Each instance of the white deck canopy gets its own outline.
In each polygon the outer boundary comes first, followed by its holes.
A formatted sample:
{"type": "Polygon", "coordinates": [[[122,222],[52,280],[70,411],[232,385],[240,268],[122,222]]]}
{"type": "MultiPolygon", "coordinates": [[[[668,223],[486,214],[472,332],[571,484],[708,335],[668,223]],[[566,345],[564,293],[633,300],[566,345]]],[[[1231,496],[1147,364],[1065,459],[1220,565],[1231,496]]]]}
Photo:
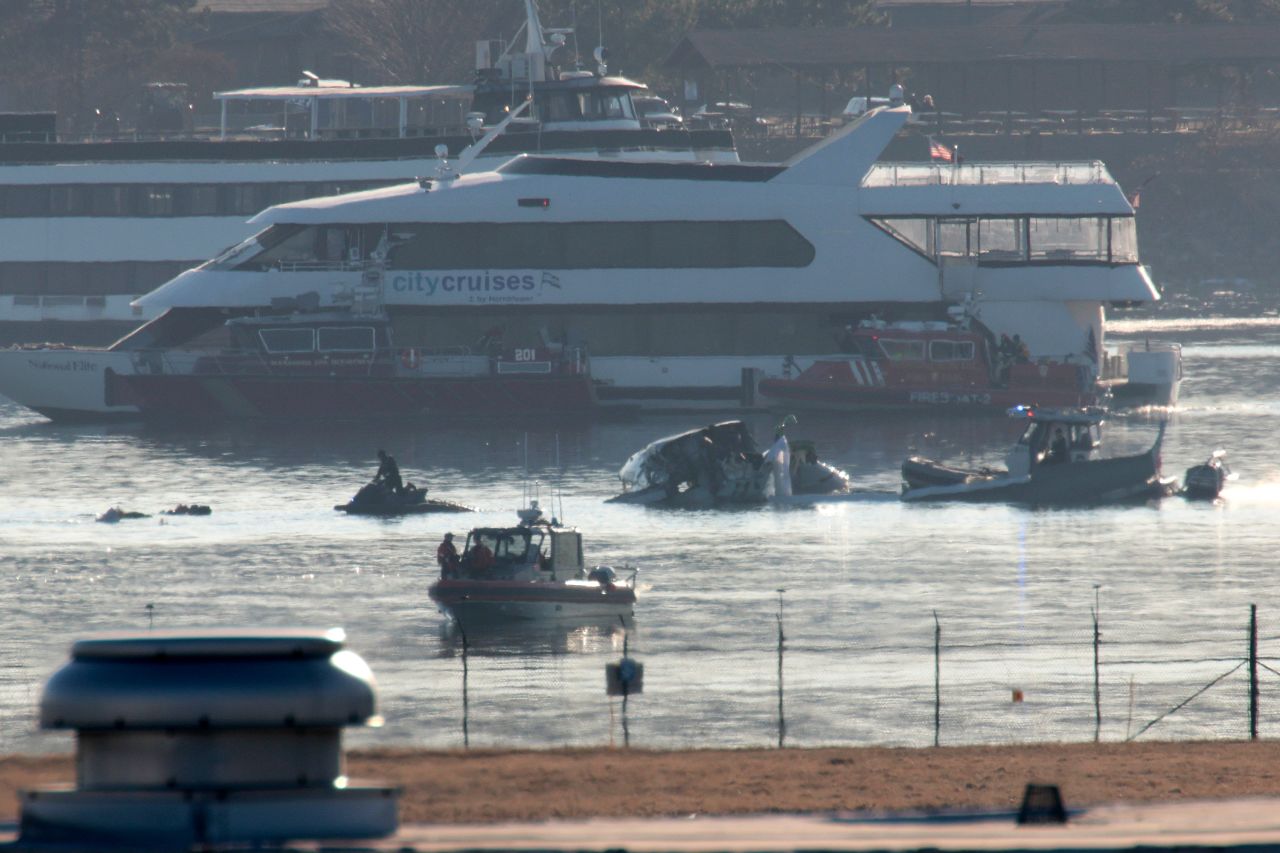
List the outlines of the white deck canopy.
{"type": "Polygon", "coordinates": [[[472,85],[397,85],[364,87],[338,80],[321,80],[318,84],[251,88],[217,92],[212,96],[221,103],[220,138],[226,137],[228,103],[232,101],[293,103],[308,103],[311,112],[310,137],[314,138],[318,130],[320,100],[397,100],[399,104],[399,137],[406,136],[409,99],[435,97],[468,97],[474,92],[472,85]]]}

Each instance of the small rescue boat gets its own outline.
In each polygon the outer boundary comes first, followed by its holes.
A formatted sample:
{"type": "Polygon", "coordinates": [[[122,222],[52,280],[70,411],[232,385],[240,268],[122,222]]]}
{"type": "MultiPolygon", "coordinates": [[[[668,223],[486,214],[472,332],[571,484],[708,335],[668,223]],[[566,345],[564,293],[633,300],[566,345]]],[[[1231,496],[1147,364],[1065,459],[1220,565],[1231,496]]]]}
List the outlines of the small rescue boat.
{"type": "Polygon", "coordinates": [[[539,621],[582,624],[605,623],[631,619],[636,601],[636,569],[623,579],[613,567],[599,566],[588,569],[584,563],[581,532],[544,517],[535,499],[527,509],[519,510],[520,522],[514,527],[476,528],[469,532],[464,549],[456,565],[441,565],[441,576],[429,589],[429,597],[464,628],[479,624],[539,621]]]}
{"type": "Polygon", "coordinates": [[[411,482],[399,493],[380,482],[370,482],[363,487],[345,504],[334,505],[334,510],[354,515],[389,517],[430,513],[463,512],[475,512],[474,508],[451,501],[427,498],[427,489],[415,487],[411,482]]]}
{"type": "Polygon", "coordinates": [[[1019,405],[1008,410],[1009,417],[1026,422],[1024,431],[1006,458],[1007,469],[959,469],[914,456],[903,461],[903,501],[959,500],[973,502],[1007,502],[1037,505],[1090,504],[1135,501],[1171,495],[1175,482],[1160,475],[1160,452],[1166,424],[1162,422],[1152,447],[1137,455],[1100,458],[1102,412],[1098,409],[1044,409],[1019,405]]]}

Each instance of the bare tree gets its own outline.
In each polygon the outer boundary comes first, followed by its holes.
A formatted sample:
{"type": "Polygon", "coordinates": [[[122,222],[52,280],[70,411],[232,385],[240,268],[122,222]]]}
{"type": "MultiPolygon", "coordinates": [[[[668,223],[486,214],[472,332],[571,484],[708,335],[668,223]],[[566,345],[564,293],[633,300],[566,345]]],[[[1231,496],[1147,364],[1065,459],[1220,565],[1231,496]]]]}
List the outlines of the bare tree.
{"type": "Polygon", "coordinates": [[[71,128],[84,129],[91,122],[94,108],[132,109],[152,60],[173,45],[178,31],[187,21],[195,0],[5,0],[0,5],[0,29],[4,34],[1,72],[13,92],[17,107],[57,109],[71,128]]]}
{"type": "Polygon", "coordinates": [[[323,15],[326,27],[340,37],[358,67],[369,75],[368,83],[462,82],[469,79],[474,70],[474,42],[486,38],[510,38],[522,19],[521,8],[514,0],[334,0],[323,15]]]}

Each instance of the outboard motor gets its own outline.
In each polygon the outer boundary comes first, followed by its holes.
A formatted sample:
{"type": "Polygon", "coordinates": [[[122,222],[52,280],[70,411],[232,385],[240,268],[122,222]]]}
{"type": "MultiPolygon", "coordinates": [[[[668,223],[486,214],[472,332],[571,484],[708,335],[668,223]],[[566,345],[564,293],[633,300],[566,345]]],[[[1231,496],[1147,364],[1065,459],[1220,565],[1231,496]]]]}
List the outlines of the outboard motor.
{"type": "Polygon", "coordinates": [[[1188,499],[1213,500],[1217,498],[1231,473],[1223,460],[1226,451],[1220,449],[1215,451],[1206,462],[1187,469],[1184,479],[1183,493],[1188,499]]]}
{"type": "Polygon", "coordinates": [[[613,586],[616,582],[616,572],[611,566],[597,566],[590,571],[588,575],[588,580],[597,582],[604,587],[613,586]]]}

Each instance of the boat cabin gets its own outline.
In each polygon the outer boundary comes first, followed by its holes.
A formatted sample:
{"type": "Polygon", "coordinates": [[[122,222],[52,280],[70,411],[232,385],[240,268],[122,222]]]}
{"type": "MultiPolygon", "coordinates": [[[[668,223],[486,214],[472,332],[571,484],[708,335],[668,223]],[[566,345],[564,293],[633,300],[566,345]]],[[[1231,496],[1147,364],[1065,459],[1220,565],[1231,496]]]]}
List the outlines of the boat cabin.
{"type": "Polygon", "coordinates": [[[1028,475],[1037,466],[1064,464],[1086,461],[1095,457],[1101,445],[1101,411],[1094,409],[1069,410],[1016,406],[1009,410],[1010,418],[1027,421],[1023,431],[1007,459],[1009,474],[1016,476],[1028,475]]]}
{"type": "Polygon", "coordinates": [[[390,349],[390,324],[384,317],[335,314],[329,315],[295,315],[265,318],[235,318],[226,323],[230,338],[230,347],[227,354],[218,356],[222,368],[228,367],[226,358],[253,359],[265,368],[286,368],[293,370],[322,369],[327,373],[368,372],[379,362],[387,360],[390,349]]]}
{"type": "Polygon", "coordinates": [[[541,521],[507,528],[476,528],[469,533],[460,563],[461,576],[466,579],[563,581],[583,577],[584,565],[581,533],[575,529],[561,527],[552,523],[541,521]]]}
{"type": "Polygon", "coordinates": [[[880,359],[895,362],[926,362],[951,365],[960,364],[981,366],[984,370],[987,363],[986,341],[977,332],[945,322],[920,321],[889,324],[879,321],[869,321],[861,324],[842,341],[842,348],[870,359],[880,359]]]}

